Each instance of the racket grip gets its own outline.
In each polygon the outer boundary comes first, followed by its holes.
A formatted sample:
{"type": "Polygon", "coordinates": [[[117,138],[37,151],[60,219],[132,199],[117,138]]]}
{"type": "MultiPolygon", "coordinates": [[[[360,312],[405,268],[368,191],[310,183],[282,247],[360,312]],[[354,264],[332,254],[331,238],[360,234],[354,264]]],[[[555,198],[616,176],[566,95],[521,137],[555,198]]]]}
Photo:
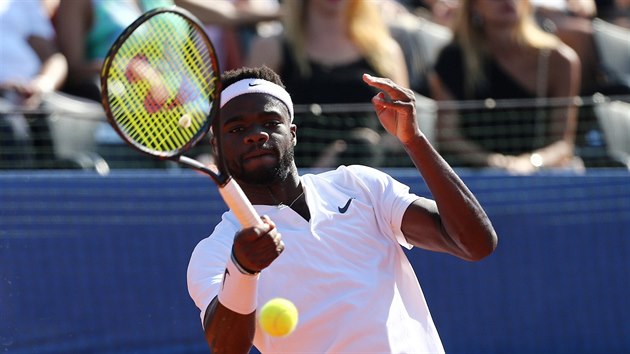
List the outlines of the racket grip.
{"type": "Polygon", "coordinates": [[[257,225],[261,223],[261,219],[238,184],[234,179],[231,178],[224,186],[219,187],[219,191],[225,202],[235,215],[243,227],[249,227],[257,225]]]}

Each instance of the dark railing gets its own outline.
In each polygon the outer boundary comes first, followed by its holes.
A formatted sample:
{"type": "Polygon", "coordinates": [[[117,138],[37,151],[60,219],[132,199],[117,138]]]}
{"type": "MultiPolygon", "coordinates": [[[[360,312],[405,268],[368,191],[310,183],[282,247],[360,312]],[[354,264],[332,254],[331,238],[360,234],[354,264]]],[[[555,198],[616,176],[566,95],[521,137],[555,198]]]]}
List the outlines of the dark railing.
{"type": "MultiPolygon", "coordinates": [[[[606,96],[598,94],[588,97],[545,99],[526,99],[438,102],[417,94],[417,117],[420,127],[435,147],[441,150],[436,124],[441,114],[455,111],[465,116],[468,131],[490,143],[489,148],[516,149],[538,144],[535,139],[541,139],[536,119],[556,108],[573,105],[579,108],[579,121],[575,153],[585,161],[587,167],[626,167],[630,165],[630,96],[606,96]],[[523,116],[531,118],[532,126],[520,123],[523,116]]],[[[100,103],[54,93],[47,98],[38,110],[24,110],[0,100],[0,169],[90,169],[105,174],[112,169],[174,168],[174,164],[149,158],[126,146],[107,123],[100,103]],[[30,137],[32,144],[11,137],[8,132],[17,121],[31,126],[30,137]]],[[[333,167],[337,165],[358,163],[378,167],[410,167],[411,163],[397,140],[383,131],[371,104],[357,104],[299,105],[295,107],[298,130],[298,143],[295,150],[299,167],[333,167]]],[[[209,140],[204,140],[191,152],[195,156],[210,154],[209,140]]],[[[458,159],[445,155],[452,165],[459,167],[458,159]]]]}

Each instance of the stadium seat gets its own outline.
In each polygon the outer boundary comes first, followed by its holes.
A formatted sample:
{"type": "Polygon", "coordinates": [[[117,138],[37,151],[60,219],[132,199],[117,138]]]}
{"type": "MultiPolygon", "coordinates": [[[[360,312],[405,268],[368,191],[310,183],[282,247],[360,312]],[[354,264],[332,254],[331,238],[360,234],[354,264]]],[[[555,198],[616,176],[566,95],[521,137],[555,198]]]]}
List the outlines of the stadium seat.
{"type": "Polygon", "coordinates": [[[42,108],[52,113],[48,117],[55,156],[62,160],[72,161],[76,167],[89,170],[95,170],[102,174],[106,174],[110,171],[106,161],[96,153],[96,146],[94,138],[94,134],[98,125],[106,121],[105,113],[100,103],[58,92],[54,92],[45,96],[42,108]]]}
{"type": "Polygon", "coordinates": [[[593,37],[600,64],[610,84],[615,85],[622,85],[630,90],[630,30],[596,18],[592,21],[593,29],[593,37]]]}
{"type": "Polygon", "coordinates": [[[595,110],[598,120],[603,131],[606,142],[609,155],[630,169],[630,103],[619,101],[613,101],[596,105],[595,110]]]}

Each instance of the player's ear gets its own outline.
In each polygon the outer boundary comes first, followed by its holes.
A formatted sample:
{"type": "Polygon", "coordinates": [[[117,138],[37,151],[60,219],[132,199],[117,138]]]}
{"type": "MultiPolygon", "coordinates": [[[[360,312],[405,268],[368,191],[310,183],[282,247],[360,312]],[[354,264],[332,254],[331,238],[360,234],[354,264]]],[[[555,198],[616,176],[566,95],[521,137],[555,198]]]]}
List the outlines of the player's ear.
{"type": "Polygon", "coordinates": [[[297,127],[295,124],[291,124],[290,127],[292,138],[293,147],[297,145],[297,136],[296,131],[297,133],[297,127]]]}

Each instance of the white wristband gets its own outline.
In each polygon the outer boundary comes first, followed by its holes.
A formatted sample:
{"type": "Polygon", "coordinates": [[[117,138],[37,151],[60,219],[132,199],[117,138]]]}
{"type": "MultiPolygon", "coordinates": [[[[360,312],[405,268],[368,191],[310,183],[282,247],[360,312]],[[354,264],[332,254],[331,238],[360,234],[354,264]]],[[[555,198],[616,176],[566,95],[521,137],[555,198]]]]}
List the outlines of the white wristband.
{"type": "Polygon", "coordinates": [[[259,274],[249,275],[241,272],[234,263],[232,257],[229,257],[227,263],[222,286],[218,294],[218,299],[221,304],[232,311],[245,315],[250,314],[256,310],[257,304],[257,289],[259,274]]]}

